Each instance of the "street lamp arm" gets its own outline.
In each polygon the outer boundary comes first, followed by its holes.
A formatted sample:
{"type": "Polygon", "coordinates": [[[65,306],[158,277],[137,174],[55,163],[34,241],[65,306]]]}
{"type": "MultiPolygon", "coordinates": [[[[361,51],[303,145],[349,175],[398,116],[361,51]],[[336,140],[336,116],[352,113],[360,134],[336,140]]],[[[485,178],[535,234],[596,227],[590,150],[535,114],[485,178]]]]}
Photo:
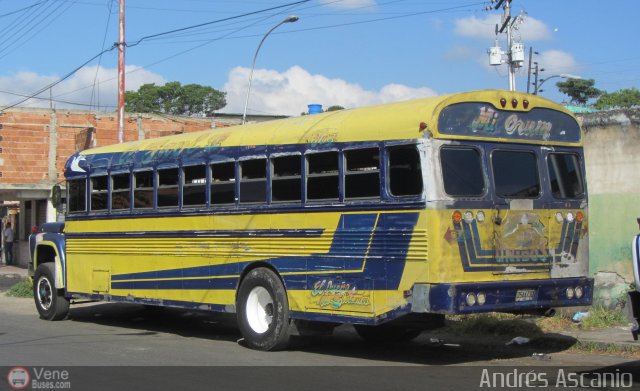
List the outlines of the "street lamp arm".
{"type": "Polygon", "coordinates": [[[538,84],[537,89],[538,93],[540,91],[543,84],[547,81],[553,78],[557,78],[574,79],[582,79],[582,77],[576,75],[566,74],[562,74],[558,75],[554,75],[544,79],[541,79],[539,85],[538,84]]]}
{"type": "Polygon", "coordinates": [[[245,103],[242,120],[242,124],[245,124],[246,120],[246,116],[250,94],[252,84],[252,80],[257,57],[262,46],[267,37],[277,28],[282,25],[286,23],[290,23],[295,22],[299,19],[297,16],[289,16],[274,26],[264,35],[259,44],[255,52],[253,59],[249,77],[249,83],[246,96],[245,103]]]}

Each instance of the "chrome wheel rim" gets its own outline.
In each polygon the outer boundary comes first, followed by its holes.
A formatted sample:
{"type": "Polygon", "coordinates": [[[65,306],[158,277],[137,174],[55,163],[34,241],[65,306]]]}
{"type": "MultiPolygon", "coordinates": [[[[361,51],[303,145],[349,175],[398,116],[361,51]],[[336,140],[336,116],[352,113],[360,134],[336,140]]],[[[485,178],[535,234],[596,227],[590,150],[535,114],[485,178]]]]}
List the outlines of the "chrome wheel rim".
{"type": "Polygon", "coordinates": [[[37,289],[37,295],[38,301],[42,309],[46,310],[50,309],[52,304],[53,290],[50,281],[46,277],[42,277],[38,282],[37,289]]]}

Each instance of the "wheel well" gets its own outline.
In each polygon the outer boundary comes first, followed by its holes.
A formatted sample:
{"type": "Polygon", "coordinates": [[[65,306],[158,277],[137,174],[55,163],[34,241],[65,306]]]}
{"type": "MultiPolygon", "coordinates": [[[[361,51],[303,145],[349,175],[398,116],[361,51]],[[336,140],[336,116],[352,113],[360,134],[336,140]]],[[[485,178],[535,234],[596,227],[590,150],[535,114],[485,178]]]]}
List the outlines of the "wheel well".
{"type": "Polygon", "coordinates": [[[263,267],[272,270],[278,277],[281,281],[286,291],[286,286],[284,282],[277,269],[272,265],[268,263],[264,262],[256,262],[249,265],[241,272],[236,289],[236,301],[240,285],[248,273],[255,269],[263,267]]]}
{"type": "Polygon", "coordinates": [[[41,264],[49,262],[54,262],[55,260],[56,253],[52,246],[45,245],[41,245],[37,247],[37,255],[35,260],[36,264],[35,263],[34,268],[36,268],[41,264]]]}

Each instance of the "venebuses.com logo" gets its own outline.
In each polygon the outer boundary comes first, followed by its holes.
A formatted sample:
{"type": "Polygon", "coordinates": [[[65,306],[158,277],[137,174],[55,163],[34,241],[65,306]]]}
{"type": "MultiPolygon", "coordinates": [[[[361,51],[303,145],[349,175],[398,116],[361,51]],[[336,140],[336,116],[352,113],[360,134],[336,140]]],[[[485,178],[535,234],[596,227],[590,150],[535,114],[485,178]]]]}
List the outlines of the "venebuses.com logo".
{"type": "Polygon", "coordinates": [[[7,375],[7,382],[10,387],[15,390],[23,390],[29,387],[31,378],[29,372],[26,368],[22,367],[12,367],[9,371],[7,375]]]}

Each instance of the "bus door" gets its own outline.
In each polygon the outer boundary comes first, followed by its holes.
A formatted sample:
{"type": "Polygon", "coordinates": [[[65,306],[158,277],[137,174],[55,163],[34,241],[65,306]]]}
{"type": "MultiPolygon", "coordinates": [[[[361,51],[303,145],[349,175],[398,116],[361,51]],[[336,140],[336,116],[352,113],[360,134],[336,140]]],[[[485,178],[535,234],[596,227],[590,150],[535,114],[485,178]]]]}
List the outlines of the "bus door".
{"type": "MultiPolygon", "coordinates": [[[[492,149],[488,155],[490,169],[493,180],[494,204],[493,217],[495,260],[497,265],[504,266],[503,274],[519,274],[548,272],[550,265],[550,215],[541,205],[542,189],[542,162],[540,148],[536,146],[500,146],[492,149]]],[[[520,300],[533,299],[525,296],[534,292],[523,292],[520,300]]]]}

